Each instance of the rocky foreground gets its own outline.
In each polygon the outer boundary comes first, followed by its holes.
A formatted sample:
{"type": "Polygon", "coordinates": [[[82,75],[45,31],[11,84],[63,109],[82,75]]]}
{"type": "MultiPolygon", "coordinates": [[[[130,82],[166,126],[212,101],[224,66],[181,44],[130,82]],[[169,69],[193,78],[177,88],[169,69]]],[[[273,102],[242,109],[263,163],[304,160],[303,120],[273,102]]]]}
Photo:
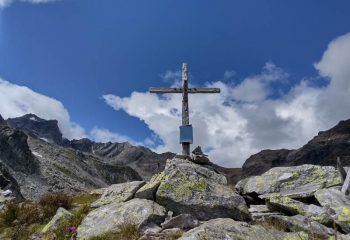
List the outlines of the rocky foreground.
{"type": "MultiPolygon", "coordinates": [[[[209,166],[196,164],[180,156],[167,160],[165,170],[154,176],[149,182],[137,181],[112,185],[106,188],[93,190],[90,194],[101,194],[99,198],[91,204],[91,209],[77,226],[75,237],[80,240],[87,239],[120,239],[111,237],[115,233],[122,231],[126,225],[133,225],[140,234],[138,239],[181,239],[185,240],[218,239],[277,239],[350,239],[350,198],[339,191],[343,181],[341,175],[333,166],[323,166],[305,165],[294,167],[280,167],[274,168],[261,175],[244,179],[237,184],[235,190],[227,184],[226,177],[218,173],[209,166]]],[[[45,226],[41,233],[35,234],[35,239],[45,239],[48,233],[54,233],[58,225],[73,214],[61,208],[51,222],[45,226]]]]}

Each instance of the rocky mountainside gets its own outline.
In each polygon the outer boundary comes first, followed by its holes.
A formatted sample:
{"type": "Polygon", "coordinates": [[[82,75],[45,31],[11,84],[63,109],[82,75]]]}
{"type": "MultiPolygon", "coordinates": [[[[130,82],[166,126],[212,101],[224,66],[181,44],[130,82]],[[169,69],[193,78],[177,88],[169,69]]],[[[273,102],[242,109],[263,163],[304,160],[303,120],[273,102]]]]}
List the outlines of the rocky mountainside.
{"type": "Polygon", "coordinates": [[[296,150],[279,149],[281,150],[265,150],[253,155],[248,159],[247,159],[242,168],[243,177],[259,175],[274,167],[281,166],[296,166],[304,164],[311,164],[325,166],[336,166],[336,160],[339,156],[344,165],[349,166],[350,164],[350,120],[340,122],[334,127],[326,131],[321,132],[305,145],[301,148],[296,150]]]}
{"type": "Polygon", "coordinates": [[[127,142],[123,143],[96,143],[88,139],[82,139],[80,140],[73,140],[69,143],[71,147],[78,150],[96,155],[100,157],[110,164],[114,165],[117,164],[121,164],[129,166],[139,173],[144,179],[150,179],[154,174],[158,173],[164,169],[166,159],[172,158],[175,154],[168,152],[169,153],[158,154],[144,147],[140,146],[134,146],[127,142]]]}
{"type": "Polygon", "coordinates": [[[136,171],[145,179],[150,179],[155,174],[163,170],[165,166],[166,159],[172,158],[175,154],[171,153],[157,154],[146,148],[141,146],[134,146],[127,142],[123,143],[97,143],[85,138],[86,139],[74,140],[70,141],[62,137],[62,134],[58,126],[58,122],[55,120],[48,120],[42,119],[33,114],[28,114],[21,117],[15,118],[11,118],[7,120],[8,125],[14,128],[25,132],[27,135],[41,139],[52,144],[67,148],[71,148],[90,154],[94,155],[106,163],[112,165],[124,165],[129,166],[136,171]]]}
{"type": "Polygon", "coordinates": [[[67,236],[74,236],[78,239],[121,239],[142,240],[146,239],[155,240],[165,239],[196,240],[208,239],[223,240],[231,239],[244,240],[255,240],[262,239],[271,240],[290,239],[311,240],[320,239],[329,240],[333,239],[346,240],[350,239],[350,198],[342,193],[339,189],[342,183],[342,178],[337,169],[331,166],[301,165],[303,166],[273,168],[264,174],[259,176],[246,178],[238,183],[235,190],[227,184],[227,179],[222,175],[214,171],[210,165],[202,164],[197,164],[180,156],[176,157],[167,161],[164,171],[154,176],[149,182],[137,181],[113,185],[109,187],[92,191],[90,194],[100,193],[100,197],[90,205],[91,207],[79,222],[68,220],[76,218],[72,210],[58,209],[57,213],[47,225],[41,231],[33,235],[38,239],[44,239],[48,236],[54,237],[63,230],[67,236]],[[64,218],[68,225],[62,224],[64,218]],[[75,232],[68,232],[72,227],[75,232]]]}
{"type": "MultiPolygon", "coordinates": [[[[11,190],[14,196],[18,198],[24,197],[28,199],[38,198],[45,193],[56,191],[63,191],[69,193],[78,193],[101,187],[105,187],[111,184],[142,179],[131,167],[116,164],[112,165],[105,162],[96,156],[78,151],[74,149],[63,147],[47,142],[47,139],[43,140],[33,133],[27,135],[23,132],[3,124],[0,127],[0,184],[2,191],[7,190],[11,190]]],[[[37,127],[36,132],[40,133],[37,127]]]]}

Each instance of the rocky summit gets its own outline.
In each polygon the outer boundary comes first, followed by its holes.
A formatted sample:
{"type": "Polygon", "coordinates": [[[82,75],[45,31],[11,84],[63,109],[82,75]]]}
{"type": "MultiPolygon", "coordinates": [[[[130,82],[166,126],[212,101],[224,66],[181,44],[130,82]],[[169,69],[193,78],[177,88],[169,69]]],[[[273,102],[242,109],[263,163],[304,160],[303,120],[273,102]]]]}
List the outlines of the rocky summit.
{"type": "MultiPolygon", "coordinates": [[[[199,240],[204,239],[217,240],[227,240],[292,239],[312,240],[317,239],[338,239],[343,240],[350,239],[350,198],[339,190],[342,183],[340,175],[334,167],[328,167],[309,165],[290,167],[274,168],[260,176],[250,177],[239,182],[235,189],[230,187],[225,176],[217,172],[208,165],[195,163],[179,156],[167,160],[164,171],[155,175],[149,182],[137,181],[115,184],[108,187],[91,191],[91,196],[98,194],[100,197],[91,203],[88,210],[74,227],[77,231],[70,236],[79,240],[100,239],[148,239],[157,240],[166,239],[199,240]]],[[[76,221],[78,211],[73,209],[68,211],[60,208],[39,234],[34,235],[38,239],[44,239],[49,236],[57,236],[64,225],[65,221],[69,224],[76,221]]]]}
{"type": "Polygon", "coordinates": [[[157,154],[144,147],[133,146],[128,143],[96,143],[88,139],[72,140],[63,139],[56,120],[45,120],[30,114],[22,117],[5,120],[0,119],[0,239],[108,239],[154,240],[187,239],[233,239],[286,239],[350,239],[350,197],[343,190],[350,176],[347,176],[347,143],[350,139],[350,129],[347,121],[343,121],[329,131],[322,132],[300,150],[266,150],[248,159],[242,169],[226,169],[214,164],[197,148],[191,157],[169,153],[157,154]],[[340,156],[341,160],[336,168],[336,156],[340,156]],[[308,156],[309,161],[300,160],[308,156]]]}

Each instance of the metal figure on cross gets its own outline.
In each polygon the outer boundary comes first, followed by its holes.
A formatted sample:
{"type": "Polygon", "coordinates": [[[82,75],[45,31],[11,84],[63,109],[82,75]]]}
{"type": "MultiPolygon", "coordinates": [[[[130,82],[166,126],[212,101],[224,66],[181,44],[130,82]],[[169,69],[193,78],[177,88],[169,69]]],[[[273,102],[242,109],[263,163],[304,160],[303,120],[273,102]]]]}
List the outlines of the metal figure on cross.
{"type": "Polygon", "coordinates": [[[182,154],[190,157],[190,146],[193,142],[193,130],[192,126],[189,121],[189,107],[188,94],[207,93],[213,94],[214,93],[220,93],[220,88],[188,88],[188,71],[187,64],[183,62],[182,69],[182,88],[170,88],[162,87],[158,88],[152,87],[149,89],[150,93],[182,93],[183,98],[182,99],[182,126],[180,126],[180,142],[182,145],[182,154]]]}

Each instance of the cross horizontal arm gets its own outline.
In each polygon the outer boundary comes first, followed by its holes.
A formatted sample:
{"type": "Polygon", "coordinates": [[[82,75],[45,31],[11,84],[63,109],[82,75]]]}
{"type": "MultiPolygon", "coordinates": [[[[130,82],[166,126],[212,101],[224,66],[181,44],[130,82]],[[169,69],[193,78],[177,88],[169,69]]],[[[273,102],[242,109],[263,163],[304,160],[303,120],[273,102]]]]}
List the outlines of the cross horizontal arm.
{"type": "Polygon", "coordinates": [[[220,88],[189,88],[188,91],[188,93],[220,93],[220,88]]]}
{"type": "MultiPolygon", "coordinates": [[[[166,88],[161,87],[159,88],[151,87],[149,90],[150,93],[182,93],[184,89],[180,88],[166,88]]],[[[186,91],[191,94],[198,93],[220,93],[220,88],[190,88],[186,91]]]]}
{"type": "Polygon", "coordinates": [[[155,87],[151,87],[149,90],[150,93],[181,93],[183,92],[182,88],[171,88],[161,87],[157,88],[155,87]]]}

